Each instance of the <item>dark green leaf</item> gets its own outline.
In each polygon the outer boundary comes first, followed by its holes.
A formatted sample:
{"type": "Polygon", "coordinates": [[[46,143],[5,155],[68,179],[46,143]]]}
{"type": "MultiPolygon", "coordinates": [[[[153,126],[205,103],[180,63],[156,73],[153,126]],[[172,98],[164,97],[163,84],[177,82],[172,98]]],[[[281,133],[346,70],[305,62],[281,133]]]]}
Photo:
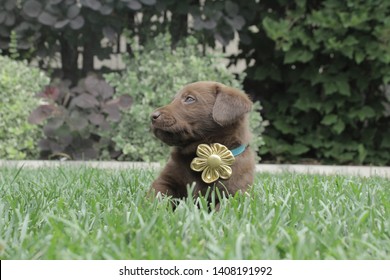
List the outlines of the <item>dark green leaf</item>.
{"type": "Polygon", "coordinates": [[[225,10],[228,14],[229,16],[233,17],[237,15],[239,10],[239,8],[237,4],[231,1],[226,1],[225,4],[225,10]]]}
{"type": "Polygon", "coordinates": [[[305,7],[306,3],[307,0],[296,0],[296,3],[298,7],[303,8],[305,7]]]}
{"type": "Polygon", "coordinates": [[[94,10],[99,10],[101,6],[101,2],[97,0],[85,0],[86,5],[90,8],[94,10]]]}
{"type": "Polygon", "coordinates": [[[48,120],[46,125],[45,125],[43,130],[45,135],[48,137],[52,137],[52,138],[56,137],[58,130],[63,127],[64,121],[65,120],[61,117],[54,117],[49,119],[48,120]]]}
{"type": "Polygon", "coordinates": [[[358,147],[358,159],[360,164],[363,163],[367,156],[367,151],[364,146],[363,144],[359,144],[358,147]]]}
{"type": "Polygon", "coordinates": [[[155,5],[156,4],[156,0],[140,0],[143,4],[148,5],[155,5]]]}
{"type": "Polygon", "coordinates": [[[98,84],[97,92],[98,96],[104,100],[111,98],[113,95],[114,91],[113,87],[110,86],[106,81],[102,80],[100,80],[98,84]]]}
{"type": "Polygon", "coordinates": [[[75,30],[77,30],[83,27],[84,26],[84,22],[85,22],[83,17],[84,16],[80,15],[78,16],[70,22],[70,27],[75,30]]]}
{"type": "Polygon", "coordinates": [[[277,21],[269,17],[265,17],[262,22],[264,28],[268,36],[272,39],[276,41],[280,38],[284,38],[287,39],[290,32],[290,24],[288,20],[283,20],[277,21]]]}
{"type": "Polygon", "coordinates": [[[265,79],[269,74],[268,68],[264,66],[258,66],[255,71],[255,75],[254,75],[256,79],[260,81],[265,79]]]}
{"type": "Polygon", "coordinates": [[[245,19],[241,16],[234,16],[236,17],[232,18],[225,17],[226,22],[227,22],[236,30],[241,30],[242,28],[245,24],[245,19]]]}
{"type": "Polygon", "coordinates": [[[23,12],[27,15],[31,17],[37,17],[40,13],[42,10],[42,4],[39,2],[35,0],[29,0],[25,2],[23,6],[23,12]]]}
{"type": "Polygon", "coordinates": [[[91,75],[84,80],[84,84],[86,91],[87,91],[95,96],[98,96],[99,86],[99,81],[95,76],[91,75]]]}
{"type": "Polygon", "coordinates": [[[83,147],[79,147],[79,151],[74,153],[73,155],[74,159],[79,160],[87,160],[96,159],[98,156],[98,151],[93,147],[93,143],[91,140],[88,147],[86,143],[83,147]]]}
{"type": "Polygon", "coordinates": [[[38,143],[38,146],[41,151],[50,151],[51,149],[51,141],[47,139],[40,139],[38,143]]]}
{"type": "Polygon", "coordinates": [[[225,36],[224,36],[217,32],[217,33],[214,34],[215,39],[219,42],[224,46],[227,46],[229,44],[230,40],[225,36]]]}
{"type": "Polygon", "coordinates": [[[103,31],[104,36],[109,40],[111,41],[115,41],[116,39],[117,34],[115,30],[111,27],[109,26],[105,26],[102,31],[103,31]]]}
{"type": "Polygon", "coordinates": [[[13,26],[15,23],[15,19],[16,21],[15,15],[12,13],[8,13],[5,20],[5,25],[8,26],[13,26]]]}
{"type": "Polygon", "coordinates": [[[360,120],[366,120],[370,118],[372,118],[376,116],[374,109],[368,106],[364,106],[364,107],[359,110],[358,110],[357,114],[360,120]]]}
{"type": "Polygon", "coordinates": [[[108,120],[115,122],[118,122],[121,118],[121,117],[118,104],[112,103],[108,103],[103,106],[103,112],[107,113],[108,115],[108,120]]]}
{"type": "Polygon", "coordinates": [[[142,5],[136,0],[131,0],[127,5],[130,9],[134,10],[138,10],[142,8],[142,5]]]}
{"type": "Polygon", "coordinates": [[[325,94],[328,95],[330,95],[336,92],[337,92],[337,88],[335,83],[333,82],[328,82],[323,84],[325,94]]]}
{"type": "Polygon", "coordinates": [[[194,29],[198,31],[203,29],[203,19],[202,21],[201,17],[195,16],[194,19],[194,29]]]}
{"type": "Polygon", "coordinates": [[[364,61],[365,57],[365,53],[361,51],[356,51],[354,57],[356,63],[359,64],[364,61]]]}
{"type": "Polygon", "coordinates": [[[215,21],[211,19],[212,20],[207,20],[202,22],[202,24],[203,28],[208,29],[210,30],[215,28],[217,25],[216,21],[215,21]]]}
{"type": "Polygon", "coordinates": [[[123,95],[118,98],[116,98],[107,102],[106,105],[107,106],[116,106],[121,109],[125,109],[130,107],[132,103],[132,97],[128,95],[123,95]]]}
{"type": "Polygon", "coordinates": [[[348,81],[343,79],[339,80],[336,79],[335,82],[335,84],[337,88],[339,93],[342,95],[346,96],[350,96],[351,92],[350,91],[350,87],[348,81]]]}
{"type": "Polygon", "coordinates": [[[130,107],[132,103],[132,97],[128,95],[123,95],[119,97],[119,108],[124,109],[126,109],[130,107]]]}
{"type": "Polygon", "coordinates": [[[300,143],[297,143],[293,145],[292,146],[290,151],[292,155],[301,155],[309,151],[311,149],[305,145],[304,145],[300,143]]]}
{"type": "Polygon", "coordinates": [[[343,132],[345,128],[345,123],[340,119],[338,119],[336,123],[332,126],[333,131],[337,134],[339,134],[343,132]]]}
{"type": "Polygon", "coordinates": [[[240,36],[240,43],[244,44],[245,45],[250,45],[252,42],[252,40],[250,36],[249,37],[246,33],[242,33],[238,36],[240,36]]]}
{"type": "Polygon", "coordinates": [[[380,145],[380,148],[385,149],[389,149],[390,147],[390,133],[385,133],[380,145]]]}
{"type": "Polygon", "coordinates": [[[328,126],[333,124],[337,122],[338,118],[338,116],[333,114],[329,114],[331,115],[327,115],[322,119],[321,123],[328,126]]]}
{"type": "Polygon", "coordinates": [[[7,13],[6,11],[0,11],[0,22],[1,24],[4,20],[5,21],[7,13]]]}
{"type": "Polygon", "coordinates": [[[67,17],[70,19],[72,19],[79,15],[80,11],[81,10],[77,4],[73,5],[68,8],[67,14],[67,17]]]}
{"type": "Polygon", "coordinates": [[[56,108],[54,105],[49,104],[45,105],[41,105],[34,110],[33,110],[28,119],[28,121],[32,124],[40,124],[45,120],[52,115],[56,108]]]}
{"type": "Polygon", "coordinates": [[[60,29],[66,26],[70,21],[68,19],[64,19],[66,20],[59,21],[55,23],[54,27],[58,29],[60,29]]]}
{"type": "Polygon", "coordinates": [[[38,20],[39,22],[45,25],[51,26],[55,24],[56,22],[56,17],[50,14],[45,11],[44,11],[39,15],[38,20]]]}
{"type": "Polygon", "coordinates": [[[4,6],[7,11],[11,11],[12,10],[16,7],[17,1],[13,0],[6,0],[5,4],[4,6]]]}
{"type": "Polygon", "coordinates": [[[302,62],[304,63],[310,61],[313,57],[313,53],[304,49],[291,49],[287,51],[285,55],[284,62],[285,63],[287,64],[297,62],[302,62]]]}
{"type": "Polygon", "coordinates": [[[78,113],[75,113],[78,111],[74,111],[66,122],[72,130],[80,131],[84,129],[88,126],[88,121],[85,117],[78,113]]]}
{"type": "Polygon", "coordinates": [[[284,120],[282,119],[278,119],[280,120],[276,120],[272,123],[277,129],[285,134],[294,134],[296,132],[296,128],[292,125],[288,123],[284,120]]]}
{"type": "Polygon", "coordinates": [[[91,123],[95,125],[99,125],[103,123],[105,119],[105,117],[101,114],[95,113],[91,113],[88,117],[88,119],[91,123]]]}
{"type": "Polygon", "coordinates": [[[73,99],[72,102],[72,103],[81,108],[86,109],[93,108],[100,104],[99,103],[95,97],[89,94],[81,94],[73,99]]]}
{"type": "Polygon", "coordinates": [[[108,15],[112,13],[113,9],[113,7],[108,5],[104,5],[99,9],[101,10],[99,10],[101,14],[106,15],[108,15]]]}

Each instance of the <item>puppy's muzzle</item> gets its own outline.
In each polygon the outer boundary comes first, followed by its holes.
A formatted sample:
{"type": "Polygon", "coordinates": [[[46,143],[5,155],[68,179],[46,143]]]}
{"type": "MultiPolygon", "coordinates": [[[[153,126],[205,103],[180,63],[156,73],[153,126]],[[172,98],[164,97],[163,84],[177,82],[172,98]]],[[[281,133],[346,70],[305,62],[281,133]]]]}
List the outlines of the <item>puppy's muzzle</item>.
{"type": "Polygon", "coordinates": [[[151,119],[153,123],[157,121],[158,121],[159,117],[160,119],[161,113],[160,111],[154,111],[151,115],[151,119]]]}
{"type": "Polygon", "coordinates": [[[151,115],[151,117],[152,125],[157,128],[165,128],[170,127],[176,123],[176,122],[175,118],[159,110],[155,110],[151,115]]]}

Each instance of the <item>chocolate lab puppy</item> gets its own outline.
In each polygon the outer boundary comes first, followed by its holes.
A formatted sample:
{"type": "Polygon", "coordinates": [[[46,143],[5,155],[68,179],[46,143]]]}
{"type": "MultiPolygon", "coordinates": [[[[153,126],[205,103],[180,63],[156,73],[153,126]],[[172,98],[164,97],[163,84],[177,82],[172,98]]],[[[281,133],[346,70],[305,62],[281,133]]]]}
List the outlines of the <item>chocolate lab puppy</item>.
{"type": "Polygon", "coordinates": [[[221,193],[234,194],[238,191],[246,191],[253,181],[255,161],[254,154],[249,145],[251,135],[248,123],[248,114],[252,108],[252,103],[245,93],[217,82],[203,81],[189,84],[178,92],[171,103],[154,111],[151,116],[152,130],[155,136],[165,143],[173,147],[169,160],[159,176],[152,184],[152,191],[177,198],[188,197],[188,186],[194,184],[193,194],[196,198],[200,194],[205,195],[209,187],[219,189],[221,193]]]}

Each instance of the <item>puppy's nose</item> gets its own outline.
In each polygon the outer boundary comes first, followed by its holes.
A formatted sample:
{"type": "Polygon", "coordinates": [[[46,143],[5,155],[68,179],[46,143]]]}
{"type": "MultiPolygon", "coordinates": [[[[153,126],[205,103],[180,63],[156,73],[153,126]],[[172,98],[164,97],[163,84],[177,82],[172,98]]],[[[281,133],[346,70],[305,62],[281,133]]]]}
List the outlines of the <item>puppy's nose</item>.
{"type": "Polygon", "coordinates": [[[151,116],[151,120],[154,121],[158,119],[161,115],[161,112],[160,111],[156,111],[154,112],[153,112],[151,116]]]}

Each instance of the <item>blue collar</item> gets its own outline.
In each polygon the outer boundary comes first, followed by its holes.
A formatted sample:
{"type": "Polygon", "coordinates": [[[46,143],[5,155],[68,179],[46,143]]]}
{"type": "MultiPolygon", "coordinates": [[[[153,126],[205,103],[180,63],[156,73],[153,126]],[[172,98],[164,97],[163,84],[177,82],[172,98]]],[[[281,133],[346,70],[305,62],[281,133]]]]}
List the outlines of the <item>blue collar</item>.
{"type": "Polygon", "coordinates": [[[248,145],[240,145],[240,146],[236,148],[231,150],[232,153],[234,157],[236,157],[245,151],[245,150],[247,146],[248,145]]]}

